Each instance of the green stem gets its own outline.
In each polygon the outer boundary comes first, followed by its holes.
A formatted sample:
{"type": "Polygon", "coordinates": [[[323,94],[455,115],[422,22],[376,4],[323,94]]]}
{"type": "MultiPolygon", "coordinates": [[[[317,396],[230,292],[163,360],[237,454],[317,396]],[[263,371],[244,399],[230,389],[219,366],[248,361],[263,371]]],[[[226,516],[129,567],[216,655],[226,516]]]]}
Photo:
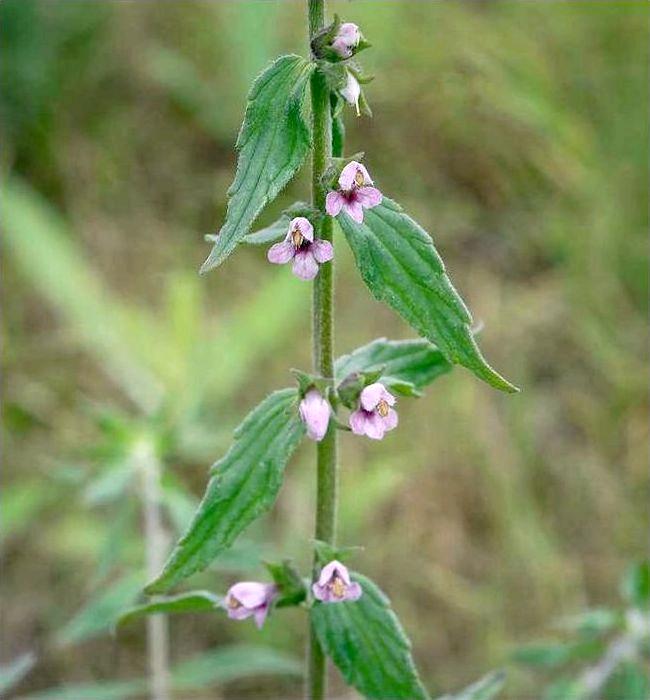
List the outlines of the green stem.
{"type": "MultiPolygon", "coordinates": [[[[333,242],[333,220],[325,215],[326,188],[321,180],[332,153],[332,131],[329,89],[323,75],[315,70],[311,79],[312,124],[313,128],[312,185],[312,204],[324,214],[319,236],[323,239],[333,242]]],[[[331,543],[335,542],[337,499],[337,440],[335,427],[331,423],[325,438],[317,444],[317,493],[315,535],[316,539],[331,543]]],[[[314,283],[313,302],[313,361],[315,373],[330,379],[333,375],[333,263],[322,265],[314,283]]],[[[322,700],[326,694],[326,658],[310,625],[306,696],[311,700],[322,700]]],[[[308,0],[309,33],[310,38],[325,26],[325,0],[308,0]]],[[[316,575],[316,561],[314,561],[314,575],[316,575]]]]}

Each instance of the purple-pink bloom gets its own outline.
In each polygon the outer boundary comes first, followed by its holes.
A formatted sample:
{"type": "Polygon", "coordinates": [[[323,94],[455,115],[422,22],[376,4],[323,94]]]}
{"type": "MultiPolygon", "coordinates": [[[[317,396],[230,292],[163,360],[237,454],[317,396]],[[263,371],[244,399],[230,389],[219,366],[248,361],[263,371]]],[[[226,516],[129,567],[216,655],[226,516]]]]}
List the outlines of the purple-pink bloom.
{"type": "Polygon", "coordinates": [[[325,603],[332,603],[358,600],[362,594],[362,589],[359,583],[351,581],[348,570],[343,564],[336,560],[331,560],[321,571],[318,581],[312,584],[312,590],[315,598],[325,603]]]}
{"type": "Polygon", "coordinates": [[[236,620],[243,620],[253,616],[258,628],[262,627],[269,611],[270,606],[277,594],[277,589],[275,585],[257,582],[240,582],[233,585],[228,591],[224,601],[224,605],[230,618],[236,620]]]}
{"type": "Polygon", "coordinates": [[[331,216],[336,216],[343,210],[355,221],[359,224],[363,222],[363,209],[374,207],[381,203],[383,196],[379,190],[372,186],[373,182],[366,168],[361,164],[352,160],[342,171],[338,181],[339,190],[328,192],[326,199],[326,211],[331,216]]]}
{"type": "Polygon", "coordinates": [[[268,251],[267,258],[271,263],[284,264],[293,260],[293,273],[302,280],[312,280],[318,273],[319,265],[333,259],[333,247],[330,242],[319,239],[314,240],[314,230],[310,221],[304,217],[297,217],[291,220],[284,242],[274,244],[268,251]]]}
{"type": "Polygon", "coordinates": [[[306,393],[299,406],[299,412],[301,419],[306,426],[308,435],[312,440],[321,441],[324,437],[327,431],[330,417],[330,405],[317,389],[313,388],[306,393]]]}
{"type": "Polygon", "coordinates": [[[343,58],[348,58],[353,54],[353,49],[357,47],[361,38],[361,34],[357,25],[353,23],[347,22],[341,24],[331,46],[337,54],[343,58]]]}
{"type": "Polygon", "coordinates": [[[383,438],[385,433],[395,428],[399,422],[397,412],[393,409],[396,399],[381,383],[374,383],[362,389],[359,408],[350,415],[349,423],[352,430],[355,434],[367,436],[372,439],[379,440],[383,438]]]}

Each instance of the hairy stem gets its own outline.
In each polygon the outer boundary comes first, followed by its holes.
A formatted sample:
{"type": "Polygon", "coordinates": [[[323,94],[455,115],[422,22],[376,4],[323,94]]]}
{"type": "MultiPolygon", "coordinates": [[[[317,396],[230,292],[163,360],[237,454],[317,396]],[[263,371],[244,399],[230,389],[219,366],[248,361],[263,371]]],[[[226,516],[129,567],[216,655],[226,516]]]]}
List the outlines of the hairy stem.
{"type": "MultiPolygon", "coordinates": [[[[161,516],[160,501],[160,464],[153,447],[148,440],[143,440],[136,448],[134,458],[141,477],[141,495],[144,525],[146,568],[148,580],[153,580],[163,567],[168,543],[161,516]]],[[[169,665],[169,634],[167,617],[163,615],[154,615],[147,618],[147,644],[150,690],[150,700],[169,700],[171,696],[169,665]]]]}
{"type": "MultiPolygon", "coordinates": [[[[329,90],[323,75],[315,70],[311,79],[312,124],[313,129],[312,184],[312,202],[325,216],[325,204],[326,190],[322,181],[322,177],[332,153],[332,131],[329,90]]],[[[315,535],[318,540],[334,543],[336,532],[337,486],[337,440],[335,428],[331,425],[323,441],[317,443],[317,489],[315,535]]],[[[333,376],[333,261],[322,266],[314,282],[313,299],[313,364],[316,373],[328,378],[333,376]]],[[[315,635],[314,629],[310,625],[306,695],[311,700],[322,700],[326,694],[326,659],[315,635]]],[[[325,14],[325,0],[308,0],[309,35],[310,39],[324,26],[325,14]]],[[[333,223],[330,217],[324,216],[319,236],[325,240],[332,241],[333,223]]],[[[314,562],[314,575],[316,575],[316,562],[314,562]]]]}

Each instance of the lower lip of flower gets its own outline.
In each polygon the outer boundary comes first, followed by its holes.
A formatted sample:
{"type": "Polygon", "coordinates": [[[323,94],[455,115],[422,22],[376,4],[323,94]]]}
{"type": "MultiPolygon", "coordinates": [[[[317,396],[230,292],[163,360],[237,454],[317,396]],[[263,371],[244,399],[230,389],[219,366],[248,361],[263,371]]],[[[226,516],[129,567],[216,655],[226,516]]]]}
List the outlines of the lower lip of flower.
{"type": "Polygon", "coordinates": [[[382,398],[377,405],[377,411],[381,417],[386,417],[388,414],[389,410],[389,406],[387,402],[383,399],[382,398]]]}

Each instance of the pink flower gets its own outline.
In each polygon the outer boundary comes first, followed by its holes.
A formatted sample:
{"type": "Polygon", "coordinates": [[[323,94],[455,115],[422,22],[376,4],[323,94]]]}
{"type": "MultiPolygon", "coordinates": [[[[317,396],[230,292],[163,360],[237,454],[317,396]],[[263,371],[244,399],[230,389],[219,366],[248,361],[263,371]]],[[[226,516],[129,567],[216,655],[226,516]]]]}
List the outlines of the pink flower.
{"type": "Polygon", "coordinates": [[[224,601],[224,605],[230,618],[236,620],[243,620],[253,615],[258,629],[263,626],[271,604],[277,594],[277,589],[275,585],[256,582],[240,582],[233,585],[228,591],[224,601]]]}
{"type": "Polygon", "coordinates": [[[379,190],[371,186],[373,183],[365,167],[356,161],[351,161],[342,171],[338,182],[340,190],[327,193],[326,202],[326,211],[331,216],[336,216],[343,210],[357,223],[363,223],[363,208],[372,208],[381,203],[383,196],[379,190]]]}
{"type": "Polygon", "coordinates": [[[313,583],[312,590],[315,598],[325,603],[333,603],[358,600],[362,594],[362,589],[359,583],[351,581],[348,569],[342,564],[335,559],[323,567],[317,582],[313,583]]]}
{"type": "Polygon", "coordinates": [[[361,38],[361,34],[357,25],[353,23],[348,22],[340,25],[337,34],[332,42],[331,46],[337,54],[343,58],[348,58],[353,54],[353,49],[357,47],[361,38]]]}
{"type": "Polygon", "coordinates": [[[360,407],[350,415],[349,423],[352,430],[355,434],[368,436],[369,438],[379,440],[383,438],[385,433],[395,428],[398,423],[398,414],[392,407],[397,399],[387,391],[382,383],[373,383],[362,390],[360,397],[360,407]]]}
{"type": "Polygon", "coordinates": [[[299,411],[301,419],[306,426],[308,435],[312,440],[321,441],[327,432],[330,416],[330,406],[326,399],[323,398],[317,389],[311,388],[306,394],[299,406],[299,411]]]}
{"type": "Polygon", "coordinates": [[[267,258],[271,263],[284,264],[293,260],[293,273],[302,280],[312,280],[318,273],[319,265],[333,259],[333,247],[330,242],[318,239],[314,240],[314,228],[308,219],[304,217],[296,217],[291,221],[284,241],[273,245],[268,251],[267,258]]]}
{"type": "Polygon", "coordinates": [[[359,101],[361,93],[361,88],[359,82],[351,72],[347,70],[347,79],[346,86],[339,92],[348,104],[355,106],[356,110],[357,116],[361,116],[359,105],[359,101]]]}

